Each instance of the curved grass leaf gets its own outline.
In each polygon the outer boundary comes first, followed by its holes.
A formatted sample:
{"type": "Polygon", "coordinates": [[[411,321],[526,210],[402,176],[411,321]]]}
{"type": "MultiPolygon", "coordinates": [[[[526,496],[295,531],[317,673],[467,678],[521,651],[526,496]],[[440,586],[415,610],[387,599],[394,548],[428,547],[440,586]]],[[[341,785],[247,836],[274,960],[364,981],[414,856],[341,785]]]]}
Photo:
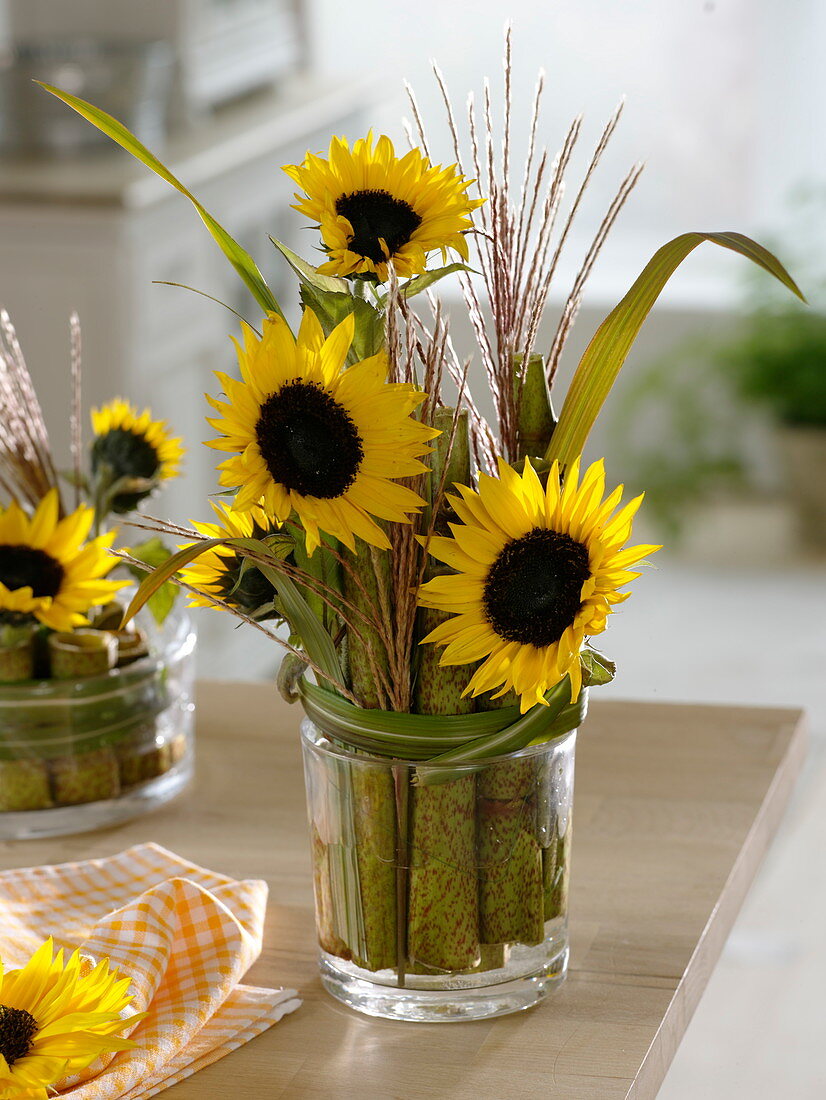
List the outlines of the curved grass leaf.
{"type": "Polygon", "coordinates": [[[237,310],[233,307],[219,299],[197,288],[176,282],[167,280],[153,280],[153,285],[163,285],[175,287],[186,290],[203,297],[215,303],[220,305],[232,313],[252,330],[260,339],[262,334],[257,328],[253,325],[237,310]]]}
{"type": "Polygon", "coordinates": [[[522,716],[517,706],[459,715],[431,715],[393,712],[358,707],[318,686],[301,679],[296,684],[306,715],[329,736],[353,749],[363,750],[374,755],[419,762],[413,782],[423,786],[440,784],[460,777],[469,768],[500,756],[561,737],[581,725],[587,711],[588,687],[607,683],[613,678],[614,664],[595,651],[586,648],[582,653],[583,689],[576,703],[570,703],[570,679],[566,677],[546,694],[547,706],[538,704],[522,716]]]}
{"type": "Polygon", "coordinates": [[[37,81],[41,87],[61,100],[149,168],[183,195],[191,202],[214,239],[246,285],[264,313],[276,313],[283,317],[283,313],[253,259],[208,212],[188,189],[170,172],[168,168],[118,120],[91,104],[44,82],[37,81]]]}
{"type": "MultiPolygon", "coordinates": [[[[274,587],[286,619],[292,631],[300,638],[303,649],[323,675],[329,678],[332,684],[344,684],[344,676],[333,640],[292,579],[273,568],[258,563],[258,568],[274,587]]],[[[257,540],[243,540],[253,545],[257,540]]],[[[263,544],[257,544],[264,549],[263,544]]]]}
{"type": "MultiPolygon", "coordinates": [[[[159,537],[155,536],[143,542],[129,547],[128,552],[132,558],[143,563],[146,568],[142,569],[132,565],[126,566],[139,583],[148,570],[152,570],[166,561],[172,553],[159,537]]],[[[149,609],[157,623],[162,624],[172,609],[178,594],[178,588],[168,581],[160,587],[147,601],[149,609]]]]}
{"type": "Polygon", "coordinates": [[[535,741],[546,740],[545,734],[548,727],[563,716],[570,717],[563,712],[570,711],[571,717],[576,716],[576,722],[569,729],[579,725],[587,707],[587,689],[581,690],[577,705],[570,704],[571,684],[567,676],[545,695],[546,705],[536,704],[515,722],[501,731],[478,738],[459,748],[450,749],[431,760],[427,764],[440,765],[469,764],[521,750],[535,741]]]}
{"type": "MultiPolygon", "coordinates": [[[[256,560],[255,566],[271,583],[292,631],[300,640],[302,646],[310,659],[333,686],[344,682],[341,666],[333,641],[292,580],[276,568],[256,560]]],[[[252,553],[262,558],[270,558],[275,566],[284,555],[284,545],[268,546],[266,542],[251,538],[228,538],[224,537],[197,541],[180,550],[144,578],[123,616],[122,626],[126,625],[158,590],[180,570],[208,550],[220,546],[227,546],[237,549],[242,555],[252,553]]]]}
{"type": "Polygon", "coordinates": [[[193,543],[173,554],[144,577],[124,614],[121,624],[121,629],[125,627],[159,589],[179,571],[206,551],[220,545],[225,544],[228,540],[221,538],[214,538],[193,543]]]}
{"type": "Polygon", "coordinates": [[[785,268],[773,254],[748,237],[735,232],[703,233],[694,232],[678,236],[657,251],[626,295],[599,327],[580,361],[568,391],[546,455],[548,461],[558,460],[561,466],[567,465],[582,452],[589,433],[616,378],[647,316],[670,277],[682,261],[700,244],[707,241],[731,250],[749,259],[771,274],[805,302],[803,295],[785,268]]]}
{"type": "Polygon", "coordinates": [[[458,272],[473,272],[472,268],[462,262],[454,262],[443,267],[427,271],[410,279],[400,287],[399,292],[402,297],[409,299],[424,291],[448,275],[458,272]]]}
{"type": "Polygon", "coordinates": [[[302,680],[298,685],[304,708],[309,717],[326,732],[342,741],[365,747],[368,740],[373,751],[407,759],[427,759],[455,745],[464,744],[468,739],[498,732],[514,723],[519,717],[518,708],[514,706],[492,711],[451,716],[446,720],[444,716],[405,713],[358,707],[339,697],[332,696],[325,688],[302,680]]]}

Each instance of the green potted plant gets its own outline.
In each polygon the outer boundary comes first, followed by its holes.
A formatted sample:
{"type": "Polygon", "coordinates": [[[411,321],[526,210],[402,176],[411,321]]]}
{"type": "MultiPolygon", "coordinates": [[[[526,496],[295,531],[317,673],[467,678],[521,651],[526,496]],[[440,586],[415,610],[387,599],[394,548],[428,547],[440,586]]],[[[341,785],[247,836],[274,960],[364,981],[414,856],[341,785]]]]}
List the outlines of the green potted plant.
{"type": "MultiPolygon", "coordinates": [[[[741,338],[724,353],[724,359],[733,369],[733,377],[741,395],[766,405],[778,420],[778,436],[789,498],[796,510],[802,539],[812,548],[826,549],[826,481],[818,473],[826,468],[826,310],[818,308],[816,291],[810,308],[767,300],[751,313],[746,322],[741,338]]],[[[821,306],[826,296],[820,296],[821,306]]]]}

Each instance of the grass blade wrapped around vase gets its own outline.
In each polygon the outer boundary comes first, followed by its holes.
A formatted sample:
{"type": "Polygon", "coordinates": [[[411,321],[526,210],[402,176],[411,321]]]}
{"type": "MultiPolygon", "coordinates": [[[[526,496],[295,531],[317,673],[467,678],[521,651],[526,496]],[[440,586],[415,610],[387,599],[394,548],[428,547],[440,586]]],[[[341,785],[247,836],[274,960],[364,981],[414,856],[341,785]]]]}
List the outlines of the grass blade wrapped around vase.
{"type": "Polygon", "coordinates": [[[612,115],[566,209],[562,188],[582,129],[578,118],[563,137],[558,157],[537,145],[543,81],[537,86],[523,179],[511,189],[511,32],[507,32],[503,110],[486,87],[481,113],[470,99],[465,142],[438,69],[456,164],[434,165],[418,105],[412,97],[414,149],[398,157],[388,137],[332,138],[327,155],[313,152],[284,169],[297,186],[296,209],[318,227],[323,259],[317,267],[274,242],[297,279],[302,318],[294,332],[252,260],[170,172],[117,121],[66,93],[49,89],[188,197],[266,315],[242,326],[237,375],[218,373],[221,394],[209,398],[220,485],[228,497],[220,530],[155,524],[187,544],[142,583],[128,616],[173,576],[199,600],[227,610],[283,644],[271,621],[289,628],[290,665],[278,683],[290,701],[301,701],[323,983],[336,997],[369,1013],[408,1019],[468,1019],[526,1007],[565,972],[574,731],[584,719],[588,688],[610,680],[614,668],[590,648],[656,545],[628,546],[640,497],[622,505],[622,487],[608,488],[603,462],[581,463],[587,436],[647,314],[679,262],[703,240],[736,251],[799,293],[783,266],[756,243],[736,233],[686,234],[663,246],[594,335],[555,418],[550,395],[597,253],[637,182],[639,165],[628,171],[594,236],[558,318],[546,355],[538,346],[551,286],[582,197],[620,119],[612,115]],[[467,360],[457,353],[436,287],[448,278],[458,278],[475,342],[467,360]],[[467,145],[476,180],[460,164],[467,145]],[[493,407],[491,424],[479,409],[493,407]]]}

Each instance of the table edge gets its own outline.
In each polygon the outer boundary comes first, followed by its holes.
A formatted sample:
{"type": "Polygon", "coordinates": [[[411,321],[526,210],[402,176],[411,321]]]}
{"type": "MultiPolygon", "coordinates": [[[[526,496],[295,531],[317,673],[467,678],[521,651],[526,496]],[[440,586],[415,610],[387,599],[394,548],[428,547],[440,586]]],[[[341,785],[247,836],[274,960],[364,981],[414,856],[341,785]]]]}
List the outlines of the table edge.
{"type": "Polygon", "coordinates": [[[677,986],[657,1031],[626,1096],[626,1100],[654,1100],[663,1082],[746,898],[786,810],[806,756],[808,741],[808,716],[802,708],[785,708],[791,716],[796,715],[787,747],[700,938],[677,986]]]}

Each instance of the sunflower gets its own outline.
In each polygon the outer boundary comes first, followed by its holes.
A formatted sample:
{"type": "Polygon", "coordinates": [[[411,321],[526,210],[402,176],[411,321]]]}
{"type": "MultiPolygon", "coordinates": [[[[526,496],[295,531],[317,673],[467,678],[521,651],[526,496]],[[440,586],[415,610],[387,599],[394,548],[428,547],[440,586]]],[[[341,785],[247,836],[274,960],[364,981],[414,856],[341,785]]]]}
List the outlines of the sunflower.
{"type": "Polygon", "coordinates": [[[463,692],[474,696],[498,688],[497,698],[512,689],[521,697],[521,712],[544,700],[545,692],[569,675],[573,702],[581,690],[580,652],[586,637],[601,633],[614,606],[630,596],[616,590],[640,575],[628,568],[660,547],[640,545],[623,549],[642,495],[614,514],[623,494],[621,485],[604,500],[605,476],[603,461],[593,463],[579,482],[579,458],[569,467],[561,488],[558,463],[552,465],[545,489],[527,458],[521,475],[500,458],[498,479],[481,473],[478,492],[459,485],[460,497],[449,497],[462,523],[450,525],[454,537],[432,537],[429,552],[458,572],[429,580],[420,590],[420,605],[455,614],[431,632],[423,641],[445,645],[440,663],[454,665],[482,661],[463,692]]]}
{"type": "MultiPolygon", "coordinates": [[[[260,571],[249,563],[247,559],[230,546],[219,546],[206,551],[191,563],[180,571],[180,579],[197,591],[190,593],[190,607],[216,607],[213,596],[251,616],[264,605],[272,603],[274,596],[273,587],[260,571]],[[245,560],[248,566],[242,570],[245,560]]],[[[210,501],[218,523],[193,522],[194,529],[209,538],[249,538],[262,539],[277,532],[281,525],[269,523],[262,509],[256,507],[246,512],[235,512],[226,503],[210,501]]],[[[273,610],[270,614],[256,617],[265,618],[277,617],[273,610]]]]}
{"type": "Polygon", "coordinates": [[[411,477],[427,470],[418,457],[429,452],[427,441],[439,433],[409,415],[427,396],[408,383],[387,383],[387,361],[383,352],[342,370],[354,333],[354,318],[351,314],[325,338],[314,312],[305,309],[297,341],[284,321],[276,315],[266,319],[261,340],[245,325],[243,348],[237,345],[242,381],[216,371],[228,400],[207,399],[220,416],[207,421],[223,435],[207,445],[235,455],[218,465],[220,485],[239,490],[232,508],[246,512],[260,504],[268,516],[284,523],[294,510],[306,534],[308,554],[314,552],[323,531],[354,550],[356,536],[379,548],[389,548],[388,537],[372,517],[401,523],[425,504],[416,493],[390,479],[411,477]]]}
{"type": "MultiPolygon", "coordinates": [[[[179,472],[181,458],[184,452],[180,438],[171,436],[169,426],[165,421],[153,420],[151,411],[147,408],[139,414],[137,409],[124,400],[117,398],[99,409],[92,409],[91,416],[95,438],[91,453],[92,472],[95,477],[104,476],[110,487],[123,478],[155,482],[174,478],[179,472]]],[[[117,493],[112,500],[112,510],[120,514],[131,511],[152,492],[151,487],[142,491],[117,493]]]]}
{"type": "Polygon", "coordinates": [[[341,276],[368,275],[383,283],[388,277],[388,262],[392,260],[396,273],[402,278],[424,272],[428,253],[439,248],[446,263],[447,249],[454,249],[466,261],[469,255],[463,233],[472,228],[471,212],[483,203],[483,199],[472,200],[465,193],[474,181],[465,179],[455,167],[434,166],[417,148],[397,159],[390,139],[382,135],[374,145],[371,132],[366,139],[357,140],[351,149],[344,138],[332,138],[327,159],[308,153],[302,164],[284,166],[284,171],[303,189],[294,208],[318,224],[328,259],[318,271],[341,276]]]}
{"type": "Polygon", "coordinates": [[[81,506],[62,520],[58,519],[59,502],[57,489],[52,489],[41,501],[34,515],[30,518],[15,501],[0,511],[0,613],[3,617],[32,616],[56,631],[68,631],[86,623],[85,612],[95,605],[109,602],[126,581],[110,581],[103,579],[117,562],[107,551],[115,536],[114,531],[84,543],[89,533],[94,515],[92,507],[81,506]]]}
{"type": "Polygon", "coordinates": [[[103,1053],[131,1049],[137,1046],[134,1042],[117,1037],[118,1032],[144,1018],[143,1013],[125,1017],[124,1013],[133,998],[126,993],[131,980],[110,969],[108,958],[96,964],[76,951],[65,964],[62,949],[55,956],[53,941],[49,938],[22,969],[4,972],[0,961],[0,1100],[23,1097],[27,1100],[46,1100],[50,1087],[86,1068],[103,1053]]]}

